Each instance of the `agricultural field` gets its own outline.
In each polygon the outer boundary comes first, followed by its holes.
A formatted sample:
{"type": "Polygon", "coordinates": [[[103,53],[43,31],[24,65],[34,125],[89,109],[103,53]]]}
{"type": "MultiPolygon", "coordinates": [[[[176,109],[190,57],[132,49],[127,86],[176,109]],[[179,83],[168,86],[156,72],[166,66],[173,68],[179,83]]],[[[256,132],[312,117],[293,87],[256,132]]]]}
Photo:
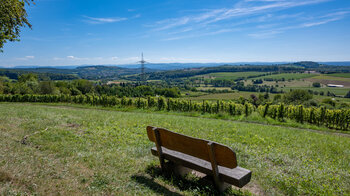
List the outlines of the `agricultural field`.
{"type": "Polygon", "coordinates": [[[318,75],[320,76],[316,76],[311,78],[306,79],[312,82],[318,82],[325,85],[330,84],[344,85],[344,87],[349,88],[350,88],[350,78],[344,77],[335,76],[323,75],[318,75]]]}
{"type": "Polygon", "coordinates": [[[220,79],[235,80],[243,77],[244,78],[255,76],[259,76],[260,75],[268,73],[266,72],[219,72],[217,73],[212,73],[208,74],[200,75],[195,76],[196,78],[201,77],[208,79],[220,79]]]}
{"type": "Polygon", "coordinates": [[[337,77],[346,78],[350,78],[350,73],[335,73],[333,74],[327,74],[327,76],[337,77]]]}
{"type": "Polygon", "coordinates": [[[231,189],[225,194],[232,195],[248,195],[252,194],[267,195],[327,195],[332,194],[345,195],[350,194],[349,182],[350,140],[349,135],[326,132],[318,132],[300,129],[230,121],[214,119],[208,119],[178,116],[163,114],[122,112],[67,106],[24,104],[0,104],[0,148],[4,149],[0,153],[0,195],[34,194],[45,195],[52,193],[67,195],[91,195],[95,194],[112,195],[209,195],[218,194],[208,185],[203,187],[193,175],[185,178],[171,177],[160,173],[158,159],[150,155],[150,149],[154,144],[148,141],[145,128],[148,125],[162,127],[191,136],[207,139],[228,145],[237,153],[239,165],[253,171],[252,181],[242,190],[231,189]]]}
{"type": "Polygon", "coordinates": [[[276,74],[270,75],[254,78],[255,79],[263,79],[267,78],[276,79],[280,79],[284,78],[286,80],[298,80],[306,78],[310,78],[318,75],[320,74],[304,73],[282,73],[280,74],[276,74]]]}
{"type": "Polygon", "coordinates": [[[212,89],[221,90],[226,90],[231,91],[233,90],[229,87],[215,87],[211,85],[206,86],[204,85],[199,86],[201,87],[197,87],[197,90],[214,90],[212,89]]]}
{"type": "Polygon", "coordinates": [[[210,94],[194,97],[189,97],[189,99],[194,100],[233,100],[241,98],[239,97],[248,98],[253,94],[257,96],[260,94],[264,94],[265,93],[251,92],[236,92],[232,93],[220,93],[210,94]]]}
{"type": "MultiPolygon", "coordinates": [[[[296,89],[309,90],[327,93],[328,91],[333,93],[339,96],[343,96],[347,94],[350,89],[350,78],[335,77],[326,75],[317,75],[309,78],[299,78],[302,77],[298,75],[299,79],[295,79],[290,81],[288,81],[285,77],[286,81],[263,81],[263,84],[259,84],[262,85],[274,86],[276,87],[280,90],[287,92],[292,89],[292,90],[296,89]],[[341,84],[345,86],[341,88],[330,87],[327,87],[327,84],[341,84]],[[314,82],[318,82],[322,83],[320,88],[314,87],[312,86],[314,82]]],[[[253,80],[258,78],[256,78],[249,80],[245,81],[245,85],[253,84],[252,81],[253,80]]],[[[276,75],[270,75],[272,76],[276,76],[281,75],[283,74],[280,74],[276,75]]],[[[292,76],[288,77],[290,78],[297,78],[292,76]]]]}
{"type": "Polygon", "coordinates": [[[314,87],[300,87],[294,86],[296,87],[289,86],[291,87],[285,87],[280,89],[282,89],[286,92],[288,92],[291,88],[292,90],[296,89],[309,90],[321,92],[322,91],[326,94],[328,91],[333,93],[339,96],[343,96],[347,94],[350,90],[350,88],[341,88],[325,87],[318,88],[314,87]]]}

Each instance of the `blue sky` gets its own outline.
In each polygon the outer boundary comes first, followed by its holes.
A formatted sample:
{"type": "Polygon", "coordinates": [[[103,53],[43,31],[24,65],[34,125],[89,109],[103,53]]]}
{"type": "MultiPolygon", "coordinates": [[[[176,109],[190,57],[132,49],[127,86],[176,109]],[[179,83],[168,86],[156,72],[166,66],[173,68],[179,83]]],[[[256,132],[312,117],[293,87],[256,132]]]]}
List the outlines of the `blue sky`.
{"type": "Polygon", "coordinates": [[[142,0],[37,0],[35,5],[28,8],[29,19],[33,25],[33,29],[23,29],[20,42],[5,43],[4,52],[0,54],[0,66],[37,65],[44,66],[96,64],[125,64],[138,62],[142,51],[147,61],[157,63],[170,62],[219,62],[294,61],[308,60],[317,61],[350,61],[350,0],[142,0]]]}

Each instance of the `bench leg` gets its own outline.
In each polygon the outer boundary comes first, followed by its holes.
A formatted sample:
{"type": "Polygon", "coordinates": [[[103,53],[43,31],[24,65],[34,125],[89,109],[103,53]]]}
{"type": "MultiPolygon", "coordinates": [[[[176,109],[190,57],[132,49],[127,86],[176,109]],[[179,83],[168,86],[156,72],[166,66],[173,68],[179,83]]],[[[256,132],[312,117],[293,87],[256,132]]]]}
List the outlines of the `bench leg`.
{"type": "Polygon", "coordinates": [[[213,177],[214,176],[208,175],[206,175],[206,176],[201,179],[205,182],[205,183],[214,185],[216,189],[220,191],[220,192],[224,192],[226,189],[231,187],[232,185],[229,184],[225,182],[221,181],[215,181],[213,177]]]}
{"type": "Polygon", "coordinates": [[[183,177],[192,172],[193,170],[183,166],[170,161],[165,164],[165,168],[169,171],[173,171],[175,175],[181,176],[183,177]]]}

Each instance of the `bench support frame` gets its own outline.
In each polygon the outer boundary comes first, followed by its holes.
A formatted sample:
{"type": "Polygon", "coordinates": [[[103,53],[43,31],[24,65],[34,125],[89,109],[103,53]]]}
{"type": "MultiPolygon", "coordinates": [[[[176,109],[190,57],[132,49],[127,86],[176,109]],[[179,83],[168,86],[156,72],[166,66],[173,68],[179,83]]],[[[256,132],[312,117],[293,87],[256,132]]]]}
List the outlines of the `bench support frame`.
{"type": "Polygon", "coordinates": [[[159,130],[158,130],[155,128],[154,128],[156,140],[156,145],[158,153],[159,161],[160,159],[160,165],[163,172],[165,169],[165,164],[164,157],[162,152],[161,141],[160,137],[159,130]]]}
{"type": "Polygon", "coordinates": [[[154,142],[157,145],[151,149],[152,154],[158,157],[160,162],[160,166],[163,172],[165,172],[169,169],[181,175],[189,173],[193,170],[197,171],[199,176],[206,175],[208,176],[201,178],[204,180],[210,180],[218,190],[223,191],[230,186],[233,185],[241,188],[250,181],[252,172],[246,169],[237,166],[236,156],[232,149],[226,146],[207,140],[199,139],[175,133],[165,129],[148,126],[147,129],[147,134],[150,141],[154,142]],[[168,162],[165,161],[166,158],[168,162]]]}
{"type": "Polygon", "coordinates": [[[210,142],[207,145],[209,155],[212,168],[213,174],[213,178],[216,186],[219,186],[220,182],[219,175],[219,171],[217,163],[215,159],[214,143],[210,142]]]}

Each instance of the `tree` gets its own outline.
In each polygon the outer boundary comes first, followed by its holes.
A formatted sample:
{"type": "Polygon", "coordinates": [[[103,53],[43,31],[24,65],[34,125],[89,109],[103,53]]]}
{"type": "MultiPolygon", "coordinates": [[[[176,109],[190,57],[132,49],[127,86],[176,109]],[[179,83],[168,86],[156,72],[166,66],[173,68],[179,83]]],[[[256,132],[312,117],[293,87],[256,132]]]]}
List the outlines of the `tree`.
{"type": "Polygon", "coordinates": [[[345,98],[350,98],[350,91],[348,91],[348,92],[345,96],[345,98]]]}
{"type": "Polygon", "coordinates": [[[25,9],[25,4],[30,5],[30,3],[34,1],[32,0],[1,0],[0,7],[0,52],[2,52],[2,49],[4,45],[7,41],[19,41],[20,31],[21,31],[21,27],[27,27],[31,28],[31,24],[29,22],[27,18],[27,13],[25,9]]]}
{"type": "Polygon", "coordinates": [[[315,82],[311,85],[314,87],[318,87],[317,88],[321,87],[321,84],[319,82],[315,82]]]}
{"type": "Polygon", "coordinates": [[[3,94],[4,90],[4,86],[2,81],[0,79],[0,94],[3,94]]]}
{"type": "Polygon", "coordinates": [[[78,79],[80,80],[75,80],[73,83],[74,86],[80,91],[84,94],[91,93],[93,92],[93,83],[91,81],[83,79],[78,79]]]}
{"type": "Polygon", "coordinates": [[[53,81],[44,81],[40,83],[40,88],[41,94],[59,94],[59,92],[53,81]]]}
{"type": "Polygon", "coordinates": [[[28,82],[33,82],[38,81],[38,77],[37,75],[32,73],[27,73],[29,74],[24,74],[19,76],[18,79],[18,81],[23,83],[28,82]]]}
{"type": "Polygon", "coordinates": [[[291,102],[297,103],[301,103],[308,100],[312,99],[313,95],[309,93],[310,92],[303,90],[297,89],[289,92],[284,95],[284,101],[287,103],[293,103],[291,102]]]}

